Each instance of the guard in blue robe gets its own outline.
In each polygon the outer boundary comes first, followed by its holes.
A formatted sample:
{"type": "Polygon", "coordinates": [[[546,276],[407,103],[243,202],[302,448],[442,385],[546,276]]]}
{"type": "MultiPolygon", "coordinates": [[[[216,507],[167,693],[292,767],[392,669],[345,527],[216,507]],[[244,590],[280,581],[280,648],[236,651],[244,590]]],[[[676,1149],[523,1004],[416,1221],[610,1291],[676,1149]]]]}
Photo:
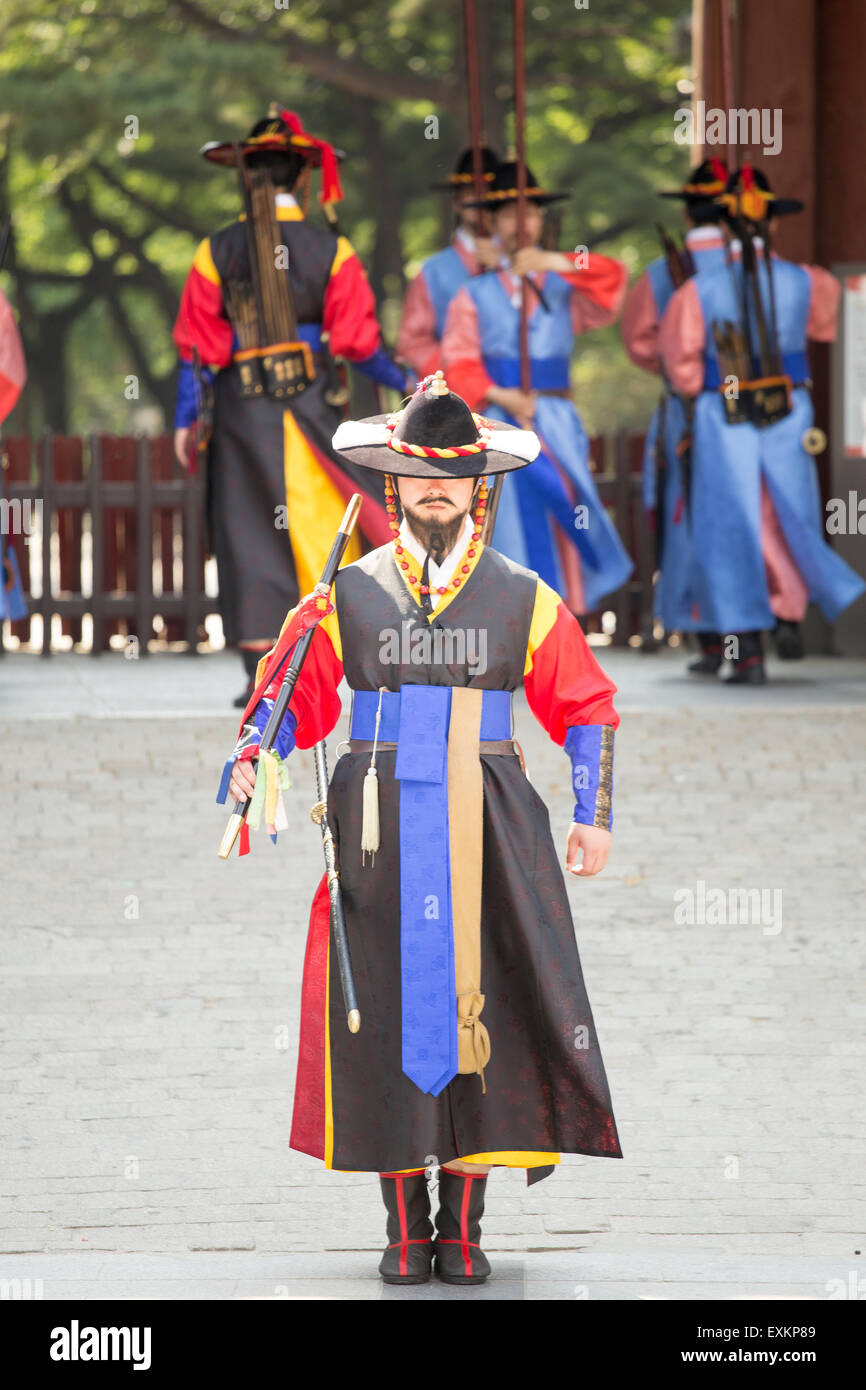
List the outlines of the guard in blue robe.
{"type": "Polygon", "coordinates": [[[802,203],[774,196],[764,175],[748,166],[731,176],[725,201],[730,263],[713,273],[691,278],[671,299],[661,327],[660,344],[665,371],[674,389],[694,398],[690,514],[694,545],[696,599],[702,628],[733,636],[734,682],[764,683],[762,631],[776,628],[780,635],[779,655],[803,655],[798,626],[811,599],[830,622],[866,590],[863,579],[828,545],[814,458],[815,437],[807,340],[831,341],[834,336],[839,282],[819,267],[798,266],[773,255],[768,263],[766,244],[778,216],[801,209],[802,203]],[[739,418],[767,405],[772,395],[788,401],[775,417],[739,418]],[[754,246],[755,275],[744,275],[743,244],[754,246]],[[736,352],[745,365],[734,371],[736,352]],[[764,384],[778,378],[779,388],[764,384]]]}
{"type": "Polygon", "coordinates": [[[543,207],[567,195],[545,192],[527,169],[527,245],[518,249],[514,230],[517,198],[515,164],[502,163],[484,201],[493,211],[493,231],[503,250],[502,268],[473,278],[457,293],[448,312],[442,346],[444,363],[461,396],[488,417],[534,430],[543,448],[530,467],[504,479],[492,542],[500,552],[536,571],[578,614],[594,611],[629,578],[634,566],[599,495],[590,466],[588,434],[570,396],[569,365],[576,334],[614,322],[624,299],[627,271],[621,262],[580,249],[573,255],[540,249],[543,207]],[[521,392],[520,332],[522,275],[530,281],[528,334],[531,392],[521,392]]]}
{"type": "MultiPolygon", "coordinates": [[[[690,276],[708,273],[725,265],[725,242],[718,224],[723,210],[715,199],[726,190],[727,170],[723,162],[714,156],[692,171],[686,183],[678,190],[659,196],[682,199],[688,228],[681,253],[670,241],[665,253],[651,262],[633,287],[625,304],[622,329],[624,345],[632,361],[646,371],[662,375],[663,394],[649,424],[644,449],[642,476],[644,505],[655,533],[657,574],[654,595],[654,614],[667,632],[693,630],[698,626],[692,589],[693,564],[691,532],[685,510],[684,483],[679,450],[689,428],[684,403],[664,378],[658,346],[660,324],[672,295],[690,276]],[[662,467],[657,466],[661,451],[662,467]]],[[[698,632],[704,654],[689,669],[698,669],[715,650],[718,634],[698,632]]]]}

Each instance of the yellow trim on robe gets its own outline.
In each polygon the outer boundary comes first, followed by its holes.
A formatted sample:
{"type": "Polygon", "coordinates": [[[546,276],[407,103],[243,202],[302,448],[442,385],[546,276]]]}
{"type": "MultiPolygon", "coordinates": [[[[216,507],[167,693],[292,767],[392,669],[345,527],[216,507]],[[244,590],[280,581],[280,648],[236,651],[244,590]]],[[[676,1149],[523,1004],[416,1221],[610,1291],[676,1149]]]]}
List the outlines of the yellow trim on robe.
{"type": "Polygon", "coordinates": [[[354,249],[346,237],[342,235],[338,237],[337,248],[329,273],[329,277],[336,275],[346,260],[355,255],[354,249]]]}
{"type": "Polygon", "coordinates": [[[558,607],[561,601],[560,596],[539,577],[537,584],[536,596],[528,639],[524,673],[524,678],[532,670],[534,654],[552,628],[556,620],[558,607]]]}
{"type": "MultiPolygon", "coordinates": [[[[428,623],[438,616],[457,596],[477,565],[484,547],[482,541],[474,542],[470,539],[458,564],[453,577],[460,575],[462,582],[458,589],[449,589],[448,594],[440,597],[431,615],[426,615],[428,623]],[[470,574],[461,574],[462,564],[469,564],[470,574]],[[470,548],[475,548],[475,556],[469,560],[467,553],[470,548]]],[[[423,567],[404,546],[402,555],[398,556],[392,547],[393,558],[399,573],[415,601],[417,607],[421,607],[419,588],[423,567]],[[418,582],[414,585],[409,583],[409,574],[415,576],[418,582]],[[401,567],[401,561],[407,561],[409,568],[405,571],[401,567]]]]}
{"type": "MultiPolygon", "coordinates": [[[[321,467],[290,409],[283,414],[284,434],[284,469],[289,539],[293,553],[300,595],[309,594],[319,580],[347,506],[335,485],[321,467]]],[[[356,529],[347,546],[342,564],[352,563],[361,556],[360,538],[356,529]]]]}
{"type": "Polygon", "coordinates": [[[553,1165],[560,1163],[562,1156],[558,1153],[549,1153],[541,1151],[494,1151],[489,1153],[457,1156],[462,1162],[512,1167],[531,1167],[553,1165]]]}
{"type": "Polygon", "coordinates": [[[325,970],[326,987],[324,1020],[325,1034],[325,1130],[324,1163],[327,1168],[333,1168],[333,1152],[334,1138],[330,1049],[329,1014],[330,968],[330,938],[329,936],[325,970]]]}
{"type": "Polygon", "coordinates": [[[192,268],[197,271],[200,275],[211,283],[218,286],[221,284],[221,278],[217,270],[212,257],[210,238],[205,238],[199,245],[194,258],[192,268]]]}
{"type": "MultiPolygon", "coordinates": [[[[561,1154],[541,1151],[494,1151],[486,1154],[464,1155],[455,1156],[462,1162],[521,1168],[529,1168],[539,1166],[551,1166],[561,1163],[561,1154]]],[[[402,1170],[389,1170],[398,1173],[415,1173],[420,1165],[414,1167],[402,1170]]],[[[326,1074],[326,1088],[330,1079],[329,1070],[326,1074]]],[[[335,1170],[350,1172],[365,1171],[369,1170],[335,1170]]],[[[326,1107],[328,1103],[329,1090],[326,1089],[326,1107]]]]}

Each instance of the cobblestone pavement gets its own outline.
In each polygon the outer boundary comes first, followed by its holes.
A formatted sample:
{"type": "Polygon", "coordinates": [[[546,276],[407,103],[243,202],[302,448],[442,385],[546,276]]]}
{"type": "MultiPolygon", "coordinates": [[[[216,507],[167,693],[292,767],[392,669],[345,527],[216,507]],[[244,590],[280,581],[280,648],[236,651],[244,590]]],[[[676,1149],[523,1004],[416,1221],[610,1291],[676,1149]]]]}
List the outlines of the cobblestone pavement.
{"type": "MultiPolygon", "coordinates": [[[[619,688],[613,858],[600,878],[567,885],[625,1155],[623,1161],[567,1156],[552,1178],[527,1189],[522,1171],[491,1175],[483,1237],[495,1274],[481,1289],[383,1287],[375,1271],[384,1243],[384,1213],[374,1176],[333,1172],[288,1148],[304,940],[309,902],[322,868],[318,834],[307,815],[315,794],[311,753],[294,754],[291,829],[275,850],[261,833],[248,860],[220,863],[215,851],[226,813],[213,802],[221,764],[233,742],[240,666],[235,657],[6,656],[0,664],[0,730],[4,752],[0,1090],[3,1101],[0,1296],[162,1298],[537,1299],[825,1298],[866,1296],[864,1252],[862,898],[866,880],[864,782],[866,664],[819,658],[772,670],[765,690],[728,690],[684,678],[682,654],[600,651],[619,688]],[[763,890],[764,917],[738,909],[732,921],[715,920],[713,889],[763,890]],[[686,920],[690,892],[699,920],[686,920]]],[[[520,703],[517,732],[562,846],[571,804],[567,762],[520,703]]]]}

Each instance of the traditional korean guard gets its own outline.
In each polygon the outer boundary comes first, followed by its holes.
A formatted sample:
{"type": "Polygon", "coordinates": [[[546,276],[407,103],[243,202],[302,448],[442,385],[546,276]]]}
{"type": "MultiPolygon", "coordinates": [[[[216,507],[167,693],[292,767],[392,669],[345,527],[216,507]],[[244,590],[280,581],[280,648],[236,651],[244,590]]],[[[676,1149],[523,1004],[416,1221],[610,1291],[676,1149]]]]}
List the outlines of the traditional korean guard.
{"type": "MultiPolygon", "coordinates": [[[[316,581],[349,494],[359,490],[364,498],[358,529],[369,544],[378,545],[388,536],[381,488],[332,450],[330,441],[340,419],[341,385],[332,359],[342,357],[376,381],[405,393],[408,381],[383,350],[373,296],[361,264],[349,241],[328,227],[310,224],[294,194],[305,188],[311,169],[321,169],[324,208],[341,199],[336,150],[305,131],[297,114],[275,106],[239,144],[209,142],[201,153],[214,163],[242,168],[245,215],[200,244],[184,288],[174,334],[181,357],[175,422],[177,456],[185,462],[189,427],[200,414],[203,389],[214,376],[213,427],[208,466],[209,519],[219,574],[220,608],[227,645],[240,647],[249,684],[238,705],[248,701],[258,660],[273,644],[285,614],[316,581]],[[195,357],[205,368],[197,384],[194,371],[195,357]]],[[[356,534],[348,558],[362,553],[356,534]]]]}
{"type": "Polygon", "coordinates": [[[775,629],[779,655],[791,659],[804,655],[799,626],[811,598],[830,622],[865,591],[864,580],[828,545],[813,454],[821,445],[820,432],[814,430],[807,342],[834,340],[840,288],[837,280],[822,267],[796,265],[766,251],[778,217],[801,210],[802,202],[775,196],[764,173],[746,165],[731,176],[723,200],[729,263],[709,274],[690,278],[671,298],[660,330],[660,353],[672,388],[694,399],[690,514],[694,540],[695,588],[701,630],[718,634],[718,653],[705,667],[713,673],[723,665],[722,637],[735,637],[733,683],[762,684],[766,680],[761,632],[775,629]]]}
{"type": "MultiPolygon", "coordinates": [[[[473,202],[476,196],[473,186],[473,149],[468,149],[461,154],[452,173],[445,184],[433,184],[433,188],[451,190],[456,225],[451,244],[424,261],[420,271],[407,287],[396,345],[397,357],[411,365],[420,379],[442,366],[441,340],[448,308],[456,292],[465,282],[498,262],[499,254],[491,239],[480,234],[480,222],[484,214],[473,202]]],[[[483,146],[480,151],[482,178],[486,183],[491,182],[499,162],[497,156],[489,147],[483,146]]]]}
{"type": "Polygon", "coordinates": [[[444,366],[453,385],[471,406],[494,418],[535,430],[542,450],[530,468],[504,480],[493,539],[499,551],[532,569],[578,613],[592,612],[628,579],[634,566],[599,497],[589,463],[589,438],[570,396],[569,365],[575,335],[616,321],[626,292],[627,268],[615,259],[580,249],[574,256],[540,247],[544,208],[569,195],[545,191],[526,170],[526,232],[528,244],[518,249],[516,163],[501,164],[483,202],[492,214],[493,232],[502,249],[501,267],[467,282],[455,295],[448,312],[442,345],[444,366]],[[520,328],[522,275],[534,284],[528,323],[530,390],[521,390],[520,328]]]}
{"type": "MultiPolygon", "coordinates": [[[[439,374],[424,381],[400,415],[344,423],[333,444],[355,464],[385,477],[393,542],[338,570],[332,604],[313,594],[290,616],[274,652],[259,665],[258,682],[219,793],[251,799],[248,820],[264,801],[260,740],[297,633],[318,622],[277,743],[276,761],[325,737],[340,716],[339,683],[344,676],[352,692],[349,750],[337,762],[327,798],[327,818],[336,842],[342,902],[362,1026],[349,1033],[329,926],[329,887],[323,878],[312,907],[304,971],[300,1046],[290,1146],[336,1169],[379,1173],[389,1241],[378,1269],[387,1283],[425,1283],[433,1266],[446,1283],[480,1284],[490,1271],[479,1243],[487,1175],[491,1166],[525,1167],[530,1184],[550,1175],[562,1152],[622,1158],[601,1051],[582,975],[571,914],[545,807],[527,777],[512,735],[512,694],[522,685],[532,712],[570,758],[577,801],[566,850],[566,868],[585,877],[604,867],[610,844],[615,687],[598,666],[575,618],[546,582],[482,542],[488,475],[526,467],[539,449],[535,436],[473,414],[439,374]],[[440,1158],[439,1208],[434,1228],[424,1169],[429,1155],[440,1158]]],[[[273,796],[265,820],[273,830],[281,811],[273,796]]]]}
{"type": "MultiPolygon", "coordinates": [[[[659,196],[682,200],[687,229],[681,250],[669,236],[664,236],[664,254],[650,263],[630,291],[623,311],[622,334],[627,354],[639,368],[662,376],[663,392],[646,434],[642,474],[644,505],[655,533],[657,574],[653,610],[667,632],[695,630],[698,622],[692,590],[693,566],[691,531],[687,513],[688,452],[690,431],[689,400],[684,403],[664,377],[659,351],[659,330],[666,307],[674,293],[691,275],[705,274],[725,265],[725,241],[719,225],[723,210],[717,199],[727,189],[727,166],[715,156],[693,169],[682,188],[659,196]]],[[[707,660],[715,660],[719,634],[698,632],[703,654],[689,669],[702,669],[707,660]]]]}

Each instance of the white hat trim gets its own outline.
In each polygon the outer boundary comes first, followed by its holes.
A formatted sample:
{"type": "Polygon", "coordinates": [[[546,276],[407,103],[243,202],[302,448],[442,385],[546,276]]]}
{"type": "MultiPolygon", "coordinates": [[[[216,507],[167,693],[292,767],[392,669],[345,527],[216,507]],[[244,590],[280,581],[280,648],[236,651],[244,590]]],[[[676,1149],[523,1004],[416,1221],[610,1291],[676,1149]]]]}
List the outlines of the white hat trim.
{"type": "MultiPolygon", "coordinates": [[[[363,421],[350,421],[340,423],[332,439],[332,447],[338,451],[349,449],[382,445],[387,445],[388,432],[384,423],[369,424],[363,421]]],[[[540,450],[540,441],[533,431],[511,429],[491,430],[489,447],[501,453],[531,461],[536,458],[540,450]]]]}

